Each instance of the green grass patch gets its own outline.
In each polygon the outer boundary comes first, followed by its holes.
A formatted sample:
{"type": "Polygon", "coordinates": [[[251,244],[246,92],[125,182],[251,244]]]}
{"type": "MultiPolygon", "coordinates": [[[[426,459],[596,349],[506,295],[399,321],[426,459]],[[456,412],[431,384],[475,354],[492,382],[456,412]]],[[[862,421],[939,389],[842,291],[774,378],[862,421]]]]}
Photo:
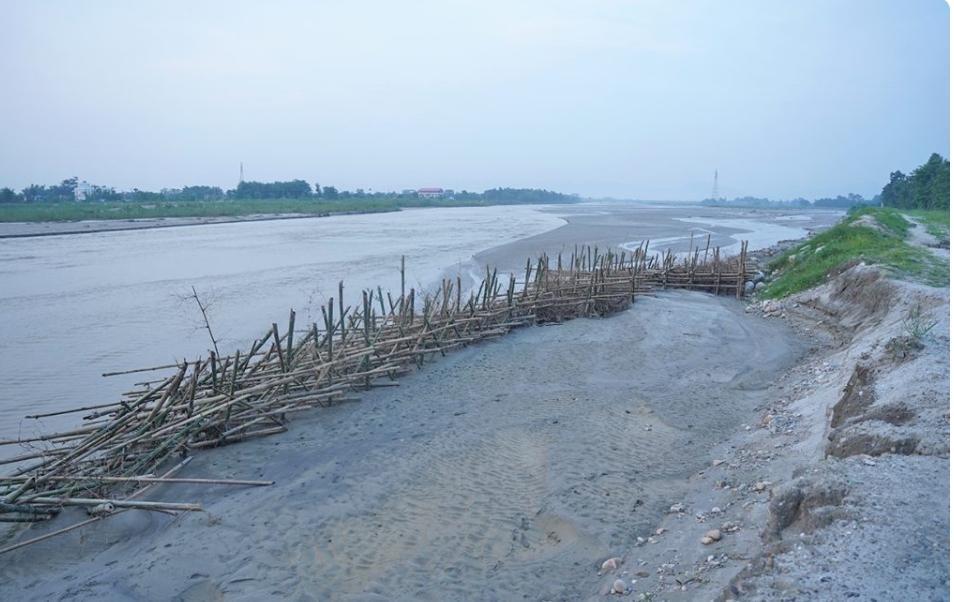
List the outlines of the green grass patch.
{"type": "Polygon", "coordinates": [[[774,259],[766,266],[770,273],[770,282],[762,292],[762,297],[779,298],[822,284],[829,275],[839,270],[849,263],[862,261],[884,267],[893,277],[911,279],[934,286],[950,286],[949,264],[935,257],[925,249],[909,245],[904,239],[911,226],[901,213],[893,209],[866,207],[852,211],[836,225],[774,259]],[[869,214],[880,228],[872,226],[871,219],[862,219],[869,214]]]}
{"type": "Polygon", "coordinates": [[[879,224],[898,236],[902,237],[906,236],[911,228],[911,224],[898,209],[890,208],[883,208],[868,206],[857,208],[849,212],[846,217],[853,221],[868,215],[872,216],[879,224]]]}

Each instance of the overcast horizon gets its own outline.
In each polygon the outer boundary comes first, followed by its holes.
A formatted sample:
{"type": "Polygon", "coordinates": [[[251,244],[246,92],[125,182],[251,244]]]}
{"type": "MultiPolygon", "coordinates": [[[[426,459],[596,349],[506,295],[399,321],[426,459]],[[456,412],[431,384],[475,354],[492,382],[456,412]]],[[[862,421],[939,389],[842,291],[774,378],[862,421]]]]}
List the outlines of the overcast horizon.
{"type": "Polygon", "coordinates": [[[879,193],[893,171],[908,173],[936,153],[950,158],[950,9],[942,0],[807,0],[802,2],[679,0],[509,0],[305,2],[168,1],[0,2],[0,78],[7,91],[0,117],[0,186],[20,190],[31,184],[56,184],[70,176],[119,190],[177,188],[188,185],[237,186],[241,162],[246,181],[300,180],[349,190],[382,191],[437,187],[480,192],[493,187],[540,188],[594,198],[700,200],[709,196],[718,169],[720,197],[819,198],[856,193],[868,198],[879,193]]]}

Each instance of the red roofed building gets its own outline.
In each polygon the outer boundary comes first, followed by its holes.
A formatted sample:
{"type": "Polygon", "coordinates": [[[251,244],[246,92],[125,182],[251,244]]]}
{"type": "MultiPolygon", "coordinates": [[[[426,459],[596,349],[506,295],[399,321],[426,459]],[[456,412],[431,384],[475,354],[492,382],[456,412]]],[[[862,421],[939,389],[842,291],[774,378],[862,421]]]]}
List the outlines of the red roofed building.
{"type": "Polygon", "coordinates": [[[442,188],[420,188],[417,192],[418,196],[422,198],[438,198],[442,197],[444,192],[442,188]]]}

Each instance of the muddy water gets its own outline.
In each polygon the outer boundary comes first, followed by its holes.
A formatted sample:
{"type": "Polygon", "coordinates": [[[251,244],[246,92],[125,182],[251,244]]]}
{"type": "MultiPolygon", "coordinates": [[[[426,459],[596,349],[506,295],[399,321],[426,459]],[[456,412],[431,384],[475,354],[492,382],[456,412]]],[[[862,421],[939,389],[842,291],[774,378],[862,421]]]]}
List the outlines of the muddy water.
{"type": "Polygon", "coordinates": [[[459,269],[473,271],[469,264],[475,252],[560,226],[563,219],[525,207],[411,210],[397,213],[241,223],[0,240],[0,383],[0,439],[39,432],[53,432],[77,425],[78,415],[24,421],[23,416],[117,401],[120,393],[142,379],[157,378],[155,374],[101,378],[103,373],[171,364],[181,359],[194,360],[212,347],[191,291],[193,287],[209,309],[213,331],[223,354],[247,348],[253,339],[265,334],[273,321],[287,325],[289,309],[295,309],[300,326],[321,320],[320,307],[338,293],[338,283],[344,280],[346,304],[355,304],[363,287],[382,286],[385,291],[400,291],[400,256],[406,256],[406,287],[430,290],[443,274],[459,269]]]}

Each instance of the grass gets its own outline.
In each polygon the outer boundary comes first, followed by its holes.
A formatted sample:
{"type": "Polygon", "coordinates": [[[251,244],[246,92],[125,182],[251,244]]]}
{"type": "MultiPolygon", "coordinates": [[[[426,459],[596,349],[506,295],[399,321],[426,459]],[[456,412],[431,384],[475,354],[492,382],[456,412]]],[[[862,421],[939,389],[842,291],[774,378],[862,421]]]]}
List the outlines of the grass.
{"type": "Polygon", "coordinates": [[[908,244],[905,239],[911,226],[902,213],[894,209],[866,207],[850,211],[838,224],[774,259],[766,266],[770,273],[770,282],[761,294],[766,298],[779,298],[822,284],[829,275],[854,262],[862,261],[884,267],[893,277],[909,279],[940,287],[950,286],[950,264],[937,258],[925,249],[908,244]],[[882,227],[867,226],[872,220],[882,227]],[[872,216],[867,221],[863,216],[872,216]]]}

